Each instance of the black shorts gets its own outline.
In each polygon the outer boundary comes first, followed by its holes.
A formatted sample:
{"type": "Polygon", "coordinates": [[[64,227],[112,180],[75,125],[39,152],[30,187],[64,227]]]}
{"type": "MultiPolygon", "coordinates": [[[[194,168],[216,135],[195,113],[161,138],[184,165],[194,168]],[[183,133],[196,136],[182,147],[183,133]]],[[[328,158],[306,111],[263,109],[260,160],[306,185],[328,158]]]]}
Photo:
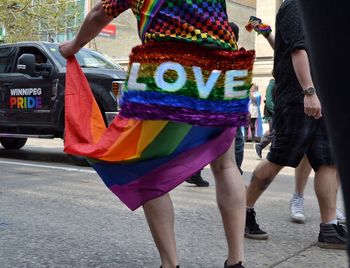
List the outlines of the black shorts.
{"type": "Polygon", "coordinates": [[[323,118],[317,120],[305,114],[303,105],[297,104],[295,105],[286,107],[285,109],[274,113],[273,122],[273,127],[275,131],[275,136],[270,147],[270,151],[267,156],[268,160],[276,164],[283,166],[297,167],[304,154],[306,154],[313,169],[317,171],[321,165],[334,165],[334,160],[324,122],[323,118]]]}

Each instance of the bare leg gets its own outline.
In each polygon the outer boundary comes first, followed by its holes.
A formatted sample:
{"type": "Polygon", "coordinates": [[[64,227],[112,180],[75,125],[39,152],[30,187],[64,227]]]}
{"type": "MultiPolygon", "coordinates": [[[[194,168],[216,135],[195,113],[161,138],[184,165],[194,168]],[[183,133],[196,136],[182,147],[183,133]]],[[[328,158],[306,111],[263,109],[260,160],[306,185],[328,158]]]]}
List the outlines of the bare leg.
{"type": "Polygon", "coordinates": [[[245,190],[244,181],[236,165],[234,157],[234,151],[235,145],[233,141],[232,147],[227,152],[211,163],[211,167],[216,181],[216,196],[219,209],[221,214],[225,232],[228,245],[228,255],[227,259],[229,265],[238,263],[240,261],[245,262],[244,253],[244,243],[245,213],[245,190]]]}
{"type": "Polygon", "coordinates": [[[278,173],[283,167],[283,166],[278,165],[271,162],[265,159],[258,164],[258,165],[255,169],[252,175],[252,177],[247,189],[247,207],[254,207],[255,204],[257,200],[270,184],[278,173]]]}
{"type": "MultiPolygon", "coordinates": [[[[346,223],[346,216],[343,211],[343,209],[339,206],[337,205],[336,215],[337,217],[338,222],[344,224],[346,223]]],[[[337,191],[338,189],[337,193],[337,197],[338,196],[340,184],[340,180],[338,170],[337,171],[337,181],[338,183],[337,188],[338,186],[337,191]]],[[[342,199],[344,199],[344,197],[342,194],[342,199]]]]}
{"type": "Polygon", "coordinates": [[[304,156],[297,167],[295,169],[295,193],[299,195],[299,196],[303,196],[306,184],[312,169],[310,164],[308,160],[306,155],[304,155],[304,156]]]}
{"type": "Polygon", "coordinates": [[[332,221],[336,219],[336,201],[338,185],[337,174],[335,166],[321,166],[315,174],[315,184],[314,182],[315,191],[318,201],[320,209],[321,218],[321,222],[324,223],[332,221]]]}
{"type": "Polygon", "coordinates": [[[144,212],[146,217],[154,240],[159,252],[163,268],[175,268],[178,263],[176,251],[176,246],[174,230],[174,214],[172,202],[168,193],[155,199],[151,200],[144,204],[144,212]]]}

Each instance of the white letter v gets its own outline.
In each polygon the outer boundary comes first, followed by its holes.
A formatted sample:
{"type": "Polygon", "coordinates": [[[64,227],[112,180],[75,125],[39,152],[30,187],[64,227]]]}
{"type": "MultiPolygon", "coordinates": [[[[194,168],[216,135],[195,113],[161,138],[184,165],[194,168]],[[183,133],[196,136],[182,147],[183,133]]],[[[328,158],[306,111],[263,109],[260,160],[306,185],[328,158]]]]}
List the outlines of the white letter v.
{"type": "Polygon", "coordinates": [[[208,79],[206,84],[204,84],[204,81],[202,71],[200,67],[194,66],[192,67],[194,74],[198,91],[200,98],[202,98],[207,99],[210,94],[221,73],[221,71],[217,70],[213,70],[210,75],[208,79]]]}

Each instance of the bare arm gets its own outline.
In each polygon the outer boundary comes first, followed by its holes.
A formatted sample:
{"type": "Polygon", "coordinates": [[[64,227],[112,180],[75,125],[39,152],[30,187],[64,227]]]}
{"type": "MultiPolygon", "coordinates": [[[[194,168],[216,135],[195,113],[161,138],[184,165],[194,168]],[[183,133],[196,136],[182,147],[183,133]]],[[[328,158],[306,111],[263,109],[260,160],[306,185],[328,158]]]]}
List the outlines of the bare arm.
{"type": "Polygon", "coordinates": [[[273,34],[271,33],[267,35],[264,35],[265,39],[266,38],[272,49],[274,49],[275,42],[275,38],[273,34]]]}
{"type": "MultiPolygon", "coordinates": [[[[273,34],[271,32],[266,34],[261,34],[265,37],[272,48],[273,50],[274,48],[275,38],[273,34]]],[[[258,28],[258,27],[260,23],[257,21],[252,22],[251,24],[254,28],[255,31],[259,33],[258,28]]]]}
{"type": "MultiPolygon", "coordinates": [[[[309,87],[315,87],[312,80],[309,62],[307,52],[302,49],[295,49],[291,54],[293,66],[296,75],[300,85],[301,85],[302,89],[306,89],[309,87]]],[[[321,109],[321,105],[319,100],[316,94],[310,96],[305,94],[304,101],[304,110],[306,114],[313,117],[317,119],[322,116],[321,109]]]]}
{"type": "Polygon", "coordinates": [[[295,72],[297,77],[300,84],[303,89],[307,88],[311,86],[314,86],[313,83],[311,76],[311,72],[310,70],[308,56],[305,50],[301,50],[297,49],[298,50],[294,50],[291,54],[293,66],[295,72]]]}
{"type": "Polygon", "coordinates": [[[90,41],[98,35],[103,28],[113,20],[113,17],[107,15],[103,8],[102,4],[98,2],[88,14],[85,18],[82,25],[79,30],[76,36],[72,41],[64,42],[60,45],[59,49],[63,57],[67,57],[76,53],[84,46],[90,41]]]}

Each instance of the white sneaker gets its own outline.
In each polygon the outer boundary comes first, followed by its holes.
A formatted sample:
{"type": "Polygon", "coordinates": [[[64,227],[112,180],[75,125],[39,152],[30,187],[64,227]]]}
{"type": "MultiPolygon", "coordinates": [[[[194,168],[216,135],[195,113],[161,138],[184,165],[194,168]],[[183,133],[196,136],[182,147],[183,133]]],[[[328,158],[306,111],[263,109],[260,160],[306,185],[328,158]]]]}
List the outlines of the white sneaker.
{"type": "Polygon", "coordinates": [[[290,202],[290,215],[292,219],[293,222],[298,223],[303,223],[305,222],[304,209],[304,198],[294,194],[293,197],[290,202]]]}
{"type": "Polygon", "coordinates": [[[336,214],[338,222],[344,224],[346,223],[346,217],[344,213],[341,209],[337,208],[336,210],[336,214]]]}

